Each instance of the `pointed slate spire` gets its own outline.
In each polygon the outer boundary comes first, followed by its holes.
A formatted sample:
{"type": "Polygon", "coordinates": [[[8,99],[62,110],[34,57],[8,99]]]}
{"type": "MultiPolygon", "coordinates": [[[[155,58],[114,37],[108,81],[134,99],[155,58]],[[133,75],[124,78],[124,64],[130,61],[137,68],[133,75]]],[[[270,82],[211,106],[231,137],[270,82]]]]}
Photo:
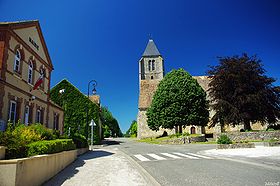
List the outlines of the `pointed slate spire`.
{"type": "Polygon", "coordinates": [[[161,55],[159,52],[159,51],[156,46],[153,40],[151,39],[149,39],[149,41],[143,54],[142,57],[158,56],[162,56],[161,55]]]}

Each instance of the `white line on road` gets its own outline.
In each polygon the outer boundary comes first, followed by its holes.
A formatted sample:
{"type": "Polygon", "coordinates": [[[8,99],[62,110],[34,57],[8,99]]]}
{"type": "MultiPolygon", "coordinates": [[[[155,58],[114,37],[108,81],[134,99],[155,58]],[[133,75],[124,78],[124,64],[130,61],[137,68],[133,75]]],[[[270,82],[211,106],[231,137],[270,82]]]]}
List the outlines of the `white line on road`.
{"type": "Polygon", "coordinates": [[[166,158],[159,156],[155,154],[147,154],[147,155],[152,157],[153,158],[157,160],[166,160],[166,158]]]}
{"type": "Polygon", "coordinates": [[[192,153],[187,153],[187,154],[198,157],[206,159],[213,159],[213,158],[205,156],[192,153]]]}
{"type": "Polygon", "coordinates": [[[163,155],[171,158],[178,159],[183,159],[181,157],[177,156],[167,153],[160,153],[163,155]]]}
{"type": "Polygon", "coordinates": [[[141,161],[150,161],[150,160],[142,155],[138,154],[139,155],[134,155],[135,157],[141,161]]]}
{"type": "Polygon", "coordinates": [[[198,159],[200,158],[188,155],[181,153],[174,152],[173,154],[174,154],[184,157],[192,159],[198,159]]]}

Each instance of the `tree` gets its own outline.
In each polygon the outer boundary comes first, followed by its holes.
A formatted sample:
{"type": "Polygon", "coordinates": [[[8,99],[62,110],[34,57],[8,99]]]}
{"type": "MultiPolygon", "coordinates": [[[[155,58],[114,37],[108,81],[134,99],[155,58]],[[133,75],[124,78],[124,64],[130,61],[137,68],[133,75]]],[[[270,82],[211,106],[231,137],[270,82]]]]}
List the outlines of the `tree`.
{"type": "Polygon", "coordinates": [[[222,127],[226,123],[234,126],[243,122],[245,130],[251,130],[250,122],[275,123],[280,115],[280,88],[272,85],[275,81],[275,79],[266,76],[261,60],[255,56],[249,57],[246,53],[240,56],[226,57],[219,57],[219,65],[211,67],[208,73],[211,77],[211,81],[209,85],[209,92],[212,102],[212,107],[216,112],[211,121],[211,126],[215,126],[217,123],[221,123],[222,127]]]}
{"type": "Polygon", "coordinates": [[[104,137],[107,137],[109,132],[109,137],[110,135],[112,136],[121,137],[122,135],[122,133],[119,126],[118,121],[114,118],[112,114],[108,109],[107,107],[102,107],[101,110],[101,116],[103,127],[104,133],[104,137]]]}
{"type": "Polygon", "coordinates": [[[126,136],[137,137],[137,123],[134,119],[131,124],[129,129],[127,130],[126,135],[126,136]]]}
{"type": "Polygon", "coordinates": [[[206,94],[205,92],[195,79],[193,79],[191,75],[181,68],[177,70],[173,70],[165,76],[163,80],[161,80],[155,93],[150,107],[147,111],[147,122],[150,129],[158,131],[160,127],[168,129],[173,129],[174,127],[178,128],[184,127],[190,125],[194,125],[205,126],[208,122],[209,113],[208,110],[208,103],[206,99],[206,94]]]}

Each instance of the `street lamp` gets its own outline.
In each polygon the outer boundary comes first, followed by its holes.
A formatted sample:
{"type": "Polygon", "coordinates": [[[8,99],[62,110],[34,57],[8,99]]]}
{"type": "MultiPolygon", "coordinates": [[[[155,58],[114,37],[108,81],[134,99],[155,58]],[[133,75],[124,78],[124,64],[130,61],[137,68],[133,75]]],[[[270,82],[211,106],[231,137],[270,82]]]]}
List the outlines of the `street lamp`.
{"type": "MultiPolygon", "coordinates": [[[[90,90],[89,91],[90,87],[91,83],[93,87],[92,94],[94,95],[96,94],[96,90],[97,82],[96,80],[93,80],[89,81],[88,85],[88,89],[87,96],[89,100],[89,92],[90,90]]],[[[86,139],[88,139],[88,129],[89,131],[88,126],[88,113],[89,107],[88,109],[88,105],[87,103],[86,110],[86,139]]]]}
{"type": "MultiPolygon", "coordinates": [[[[66,112],[66,107],[65,100],[63,99],[62,100],[62,107],[64,111],[64,123],[66,118],[66,116],[65,118],[66,112]]],[[[63,96],[65,92],[65,89],[61,89],[60,88],[59,93],[61,96],[61,98],[63,98],[62,95],[63,96]]],[[[72,135],[71,134],[71,128],[69,125],[68,130],[68,136],[72,135]]]]}
{"type": "Polygon", "coordinates": [[[91,128],[91,148],[89,149],[93,150],[93,129],[96,125],[93,119],[92,119],[90,124],[91,128]]]}

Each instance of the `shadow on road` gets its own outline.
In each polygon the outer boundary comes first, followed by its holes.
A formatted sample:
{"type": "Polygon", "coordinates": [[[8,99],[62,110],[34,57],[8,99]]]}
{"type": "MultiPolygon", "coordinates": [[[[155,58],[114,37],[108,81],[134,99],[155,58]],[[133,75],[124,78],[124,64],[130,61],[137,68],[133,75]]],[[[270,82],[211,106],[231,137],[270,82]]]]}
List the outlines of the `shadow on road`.
{"type": "Polygon", "coordinates": [[[60,172],[55,176],[43,184],[43,186],[48,186],[61,185],[67,180],[73,177],[80,171],[77,169],[81,167],[86,163],[85,160],[89,160],[102,157],[113,155],[114,153],[109,152],[101,150],[95,150],[93,151],[89,151],[83,155],[79,156],[75,161],[60,172]]]}
{"type": "Polygon", "coordinates": [[[114,139],[104,139],[104,141],[103,139],[101,143],[104,145],[119,145],[119,144],[124,142],[114,139]]]}

